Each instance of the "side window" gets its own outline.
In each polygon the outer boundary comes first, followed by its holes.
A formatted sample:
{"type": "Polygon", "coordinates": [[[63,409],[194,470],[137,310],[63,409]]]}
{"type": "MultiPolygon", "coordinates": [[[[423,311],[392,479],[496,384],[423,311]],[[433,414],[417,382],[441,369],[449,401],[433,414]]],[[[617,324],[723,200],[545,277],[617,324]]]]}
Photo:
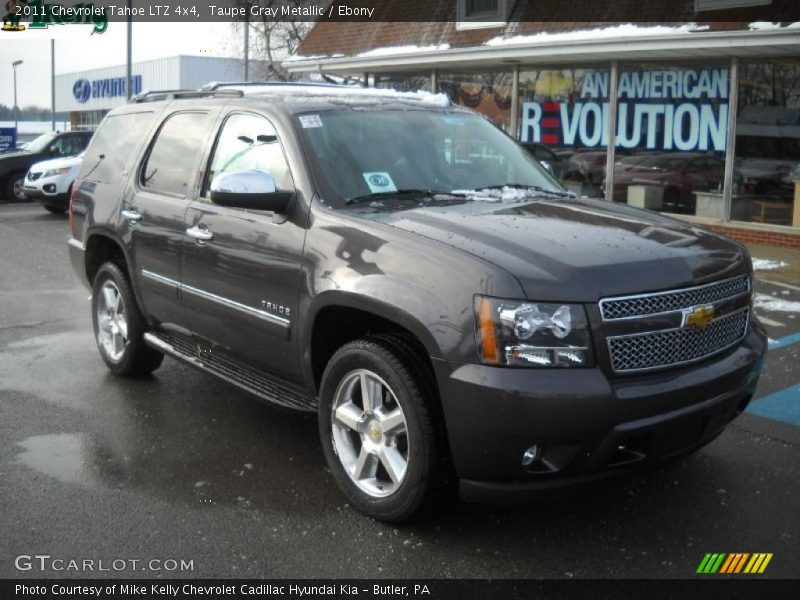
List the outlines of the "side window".
{"type": "Polygon", "coordinates": [[[161,127],[146,159],[141,174],[141,185],[147,190],[172,194],[185,198],[197,173],[199,159],[213,124],[213,117],[207,113],[195,112],[180,112],[170,116],[161,127]]]}
{"type": "Polygon", "coordinates": [[[79,178],[103,184],[116,184],[120,182],[125,171],[130,171],[143,138],[148,131],[154,118],[153,112],[147,111],[114,115],[107,117],[94,135],[83,160],[79,178]]]}
{"type": "Polygon", "coordinates": [[[293,191],[294,185],[289,168],[275,129],[265,118],[247,114],[232,114],[224,123],[215,147],[207,177],[203,187],[202,196],[206,197],[214,177],[229,171],[254,170],[268,173],[275,179],[277,189],[284,191],[293,191]]]}

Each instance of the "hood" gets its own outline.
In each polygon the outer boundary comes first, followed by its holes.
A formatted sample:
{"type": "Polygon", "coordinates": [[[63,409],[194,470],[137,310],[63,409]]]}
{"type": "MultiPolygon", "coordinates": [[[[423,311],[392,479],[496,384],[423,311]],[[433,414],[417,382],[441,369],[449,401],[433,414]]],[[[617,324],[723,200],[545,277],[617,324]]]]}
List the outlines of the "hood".
{"type": "Polygon", "coordinates": [[[68,167],[70,168],[81,165],[82,159],[77,156],[71,156],[69,157],[63,157],[37,162],[30,167],[31,171],[36,172],[45,171],[51,169],[55,169],[68,167]]]}
{"type": "Polygon", "coordinates": [[[740,245],[721,236],[655,213],[605,201],[588,199],[563,199],[508,203],[469,202],[438,207],[433,203],[410,209],[359,209],[354,214],[437,241],[497,265],[516,277],[530,300],[562,302],[594,302],[606,296],[656,291],[704,283],[749,270],[746,253],[740,245]]]}

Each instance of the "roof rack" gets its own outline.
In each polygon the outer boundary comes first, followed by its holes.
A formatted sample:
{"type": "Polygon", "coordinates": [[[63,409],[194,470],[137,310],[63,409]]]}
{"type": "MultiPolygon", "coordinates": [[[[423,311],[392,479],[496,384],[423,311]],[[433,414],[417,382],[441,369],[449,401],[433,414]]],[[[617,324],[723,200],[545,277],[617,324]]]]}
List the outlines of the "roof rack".
{"type": "Polygon", "coordinates": [[[199,90],[206,91],[212,91],[221,90],[225,88],[256,87],[272,86],[279,87],[343,87],[339,85],[331,83],[301,82],[294,81],[290,82],[278,81],[251,81],[247,82],[211,82],[202,86],[199,90]]]}
{"type": "Polygon", "coordinates": [[[240,97],[244,95],[242,91],[233,89],[205,90],[171,89],[173,90],[153,90],[143,92],[132,97],[130,101],[136,103],[166,100],[223,96],[234,97],[240,97]]]}

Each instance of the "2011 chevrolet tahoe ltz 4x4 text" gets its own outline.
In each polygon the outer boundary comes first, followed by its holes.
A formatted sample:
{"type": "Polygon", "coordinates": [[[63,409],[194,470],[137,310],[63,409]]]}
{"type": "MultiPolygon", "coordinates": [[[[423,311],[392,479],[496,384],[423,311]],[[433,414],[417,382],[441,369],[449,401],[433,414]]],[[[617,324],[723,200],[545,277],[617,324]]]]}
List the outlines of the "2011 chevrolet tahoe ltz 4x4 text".
{"type": "Polygon", "coordinates": [[[147,94],[107,115],[88,150],[72,196],[70,251],[75,269],[92,289],[92,315],[99,352],[111,371],[124,377],[150,373],[170,354],[275,404],[317,413],[325,457],[344,495],[363,512],[386,521],[410,520],[432,505],[457,481],[464,499],[511,500],[658,465],[706,445],[747,405],[757,383],[766,347],[765,333],[752,311],[752,264],[744,247],[723,237],[651,212],[569,194],[517,143],[485,119],[438,96],[323,86],[210,86],[206,91],[147,94]]]}

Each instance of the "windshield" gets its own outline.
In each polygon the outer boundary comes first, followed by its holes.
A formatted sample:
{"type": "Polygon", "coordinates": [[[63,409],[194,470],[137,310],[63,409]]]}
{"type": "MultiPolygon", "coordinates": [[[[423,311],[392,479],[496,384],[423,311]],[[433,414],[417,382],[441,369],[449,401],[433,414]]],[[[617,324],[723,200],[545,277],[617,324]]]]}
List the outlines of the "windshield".
{"type": "Polygon", "coordinates": [[[553,193],[563,195],[566,191],[530,154],[484,118],[463,112],[422,110],[335,110],[297,116],[298,124],[306,143],[326,204],[338,208],[362,199],[380,196],[424,194],[457,192],[469,199],[470,191],[509,186],[516,188],[530,188],[530,195],[553,193]]]}
{"type": "Polygon", "coordinates": [[[52,133],[46,133],[39,136],[32,141],[27,144],[24,150],[31,153],[38,153],[43,151],[55,137],[58,134],[52,133]]]}

